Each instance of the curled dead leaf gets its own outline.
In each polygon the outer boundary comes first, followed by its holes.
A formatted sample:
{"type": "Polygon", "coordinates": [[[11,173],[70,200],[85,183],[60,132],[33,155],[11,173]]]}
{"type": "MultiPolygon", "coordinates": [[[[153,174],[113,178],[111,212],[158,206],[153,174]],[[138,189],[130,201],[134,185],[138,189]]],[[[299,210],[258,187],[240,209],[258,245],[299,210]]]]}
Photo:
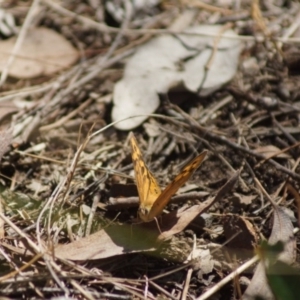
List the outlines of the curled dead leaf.
{"type": "MultiPolygon", "coordinates": [[[[293,226],[289,216],[285,213],[283,209],[277,206],[273,206],[274,208],[274,215],[272,232],[268,241],[269,245],[274,245],[279,242],[282,242],[284,246],[283,250],[276,259],[290,265],[295,262],[296,254],[296,245],[293,232],[293,226]]],[[[263,259],[258,265],[253,276],[250,284],[246,290],[243,296],[242,300],[251,300],[259,297],[265,300],[274,300],[275,298],[268,284],[268,281],[266,275],[266,270],[263,259]]]]}

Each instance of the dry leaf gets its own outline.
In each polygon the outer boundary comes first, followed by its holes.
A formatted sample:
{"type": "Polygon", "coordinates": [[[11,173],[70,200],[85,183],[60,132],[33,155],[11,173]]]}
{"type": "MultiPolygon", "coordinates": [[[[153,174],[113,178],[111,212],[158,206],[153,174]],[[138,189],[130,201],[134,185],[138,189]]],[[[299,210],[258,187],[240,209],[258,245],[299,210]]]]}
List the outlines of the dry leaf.
{"type": "Polygon", "coordinates": [[[253,225],[247,220],[241,216],[235,215],[228,215],[224,217],[223,221],[224,235],[228,241],[227,246],[233,248],[253,249],[257,245],[258,237],[253,225]]]}
{"type": "MultiPolygon", "coordinates": [[[[79,55],[76,49],[61,35],[50,29],[41,27],[39,28],[33,28],[28,31],[20,50],[9,70],[9,75],[16,78],[26,79],[44,75],[50,75],[69,67],[77,61],[79,55]]],[[[16,41],[17,37],[13,37],[9,39],[0,41],[0,69],[1,71],[5,68],[8,59],[16,41]]]]}
{"type": "MultiPolygon", "coordinates": [[[[274,209],[274,216],[272,232],[268,242],[271,245],[273,245],[280,241],[284,243],[284,251],[278,256],[278,260],[288,264],[292,264],[295,260],[296,254],[296,245],[293,232],[293,226],[290,219],[281,207],[276,206],[274,209]]],[[[243,296],[242,300],[251,300],[258,296],[265,300],[273,300],[275,299],[268,285],[265,270],[264,264],[261,260],[256,269],[250,284],[246,290],[243,296]]]]}
{"type": "Polygon", "coordinates": [[[192,251],[185,262],[187,263],[188,262],[194,260],[193,269],[198,271],[198,278],[200,276],[199,275],[208,274],[212,272],[214,267],[214,262],[210,249],[207,248],[206,245],[204,247],[200,245],[200,247],[198,247],[192,251]]]}
{"type": "Polygon", "coordinates": [[[156,238],[157,234],[150,230],[148,233],[145,228],[141,228],[137,225],[119,225],[113,224],[107,228],[72,243],[64,245],[58,245],[55,250],[55,255],[60,258],[75,260],[89,260],[100,259],[123,254],[147,251],[153,251],[157,246],[156,238]]]}
{"type": "MultiPolygon", "coordinates": [[[[227,39],[223,37],[220,39],[215,52],[208,72],[205,71],[205,67],[209,60],[212,54],[215,37],[222,30],[222,26],[203,25],[199,26],[191,27],[185,31],[197,34],[193,35],[186,35],[182,34],[174,35],[163,35],[155,38],[140,47],[137,51],[128,61],[124,73],[123,79],[115,84],[113,97],[114,105],[111,118],[115,121],[134,116],[141,115],[147,115],[152,113],[159,107],[159,100],[158,93],[166,93],[171,88],[182,85],[188,90],[197,93],[200,88],[200,95],[208,95],[227,82],[231,80],[235,73],[237,68],[239,55],[241,48],[241,42],[237,39],[227,39]],[[210,32],[211,37],[207,36],[210,32]]],[[[118,129],[127,130],[134,128],[141,124],[148,116],[137,117],[128,120],[120,122],[115,125],[118,129]]],[[[225,34],[235,35],[234,31],[228,29],[225,34]]]]}
{"type": "Polygon", "coordinates": [[[275,156],[281,158],[291,158],[290,155],[286,154],[281,152],[283,151],[275,146],[271,145],[268,145],[266,146],[259,147],[255,149],[255,152],[262,154],[264,154],[266,158],[270,158],[275,156]]]}
{"type": "Polygon", "coordinates": [[[241,205],[241,204],[245,205],[249,205],[251,204],[253,200],[257,198],[257,195],[245,195],[237,193],[234,193],[234,198],[232,198],[232,202],[233,201],[235,205],[241,205]]]}

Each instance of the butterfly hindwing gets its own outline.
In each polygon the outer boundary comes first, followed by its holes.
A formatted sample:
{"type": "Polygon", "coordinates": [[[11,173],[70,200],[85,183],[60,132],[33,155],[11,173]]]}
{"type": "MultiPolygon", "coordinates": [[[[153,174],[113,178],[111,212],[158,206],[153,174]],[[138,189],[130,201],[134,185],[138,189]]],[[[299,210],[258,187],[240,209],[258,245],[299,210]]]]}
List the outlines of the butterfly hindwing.
{"type": "Polygon", "coordinates": [[[185,182],[189,179],[196,169],[200,166],[204,159],[208,151],[204,151],[195,158],[186,166],[183,169],[167,187],[163,190],[154,203],[147,217],[149,221],[153,219],[157,216],[162,213],[163,210],[170,200],[171,198],[185,182]]]}

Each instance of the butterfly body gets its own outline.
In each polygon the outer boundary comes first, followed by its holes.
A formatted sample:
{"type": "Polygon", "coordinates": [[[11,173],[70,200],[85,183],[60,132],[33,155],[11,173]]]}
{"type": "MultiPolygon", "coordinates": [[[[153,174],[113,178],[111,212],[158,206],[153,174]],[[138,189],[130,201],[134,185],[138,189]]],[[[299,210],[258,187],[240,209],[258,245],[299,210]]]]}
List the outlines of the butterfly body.
{"type": "Polygon", "coordinates": [[[136,140],[132,132],[130,139],[132,151],[132,158],[134,167],[137,186],[140,202],[138,213],[140,219],[145,222],[150,222],[162,213],[163,210],[171,198],[178,190],[191,176],[200,165],[204,159],[208,151],[204,151],[194,159],[186,166],[183,169],[167,187],[162,192],[155,178],[146,165],[144,161],[136,140]]]}

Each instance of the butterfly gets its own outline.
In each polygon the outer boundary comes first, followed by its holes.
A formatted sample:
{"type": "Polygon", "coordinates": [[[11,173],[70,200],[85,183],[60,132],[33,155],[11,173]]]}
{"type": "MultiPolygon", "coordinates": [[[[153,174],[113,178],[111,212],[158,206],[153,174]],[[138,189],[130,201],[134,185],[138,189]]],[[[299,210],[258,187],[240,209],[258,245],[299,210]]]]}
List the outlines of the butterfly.
{"type": "Polygon", "coordinates": [[[162,213],[163,210],[171,198],[178,190],[191,176],[194,172],[202,163],[208,151],[204,151],[196,157],[189,163],[182,170],[166,188],[162,192],[154,176],[149,170],[144,161],[136,140],[132,132],[130,135],[130,140],[132,152],[132,158],[135,174],[137,187],[140,201],[139,202],[139,206],[138,215],[141,220],[145,222],[149,222],[153,220],[162,213]]]}

